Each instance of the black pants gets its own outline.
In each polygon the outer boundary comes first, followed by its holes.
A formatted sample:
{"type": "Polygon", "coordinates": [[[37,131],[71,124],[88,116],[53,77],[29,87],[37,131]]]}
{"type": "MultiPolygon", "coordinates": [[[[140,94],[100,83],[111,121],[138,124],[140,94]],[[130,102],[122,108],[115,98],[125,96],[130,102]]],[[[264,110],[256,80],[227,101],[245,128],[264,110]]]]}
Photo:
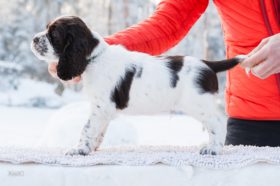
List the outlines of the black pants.
{"type": "Polygon", "coordinates": [[[280,146],[280,121],[263,121],[247,120],[243,120],[239,119],[229,118],[227,124],[227,132],[225,144],[228,145],[245,145],[266,146],[271,146],[273,147],[280,146]]]}

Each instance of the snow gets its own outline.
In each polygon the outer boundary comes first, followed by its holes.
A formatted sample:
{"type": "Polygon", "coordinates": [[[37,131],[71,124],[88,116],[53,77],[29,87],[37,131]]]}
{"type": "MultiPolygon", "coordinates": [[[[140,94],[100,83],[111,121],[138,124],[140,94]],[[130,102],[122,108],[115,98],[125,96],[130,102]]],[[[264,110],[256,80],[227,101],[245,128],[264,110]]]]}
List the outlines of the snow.
{"type": "MultiPolygon", "coordinates": [[[[79,138],[80,132],[82,127],[88,119],[89,111],[89,104],[86,102],[77,102],[68,105],[60,109],[43,109],[35,108],[13,107],[0,107],[1,116],[0,117],[0,132],[1,130],[0,141],[0,145],[4,145],[1,142],[5,142],[5,145],[19,145],[30,146],[37,145],[51,147],[70,147],[76,144],[79,138]]],[[[207,142],[207,133],[202,131],[202,125],[197,121],[189,117],[181,115],[166,115],[164,116],[121,116],[114,120],[110,124],[103,143],[102,146],[107,147],[126,145],[191,145],[198,145],[207,142]]]]}
{"type": "MultiPolygon", "coordinates": [[[[65,185],[69,186],[73,185],[87,185],[106,186],[110,185],[135,186],[152,186],[156,185],[167,186],[171,185],[182,186],[186,185],[199,186],[203,185],[214,186],[233,186],[237,185],[242,186],[255,185],[253,186],[272,185],[276,185],[279,181],[280,170],[278,166],[260,163],[239,169],[219,170],[213,170],[191,166],[181,167],[173,167],[162,165],[136,167],[126,166],[103,166],[81,167],[72,167],[52,166],[28,164],[20,165],[1,163],[0,174],[1,186],[11,186],[19,184],[23,186],[38,185],[42,186],[46,185],[58,186],[65,185]]],[[[0,146],[19,146],[32,147],[36,146],[61,147],[70,147],[77,142],[80,133],[79,131],[86,120],[89,112],[89,105],[85,102],[76,102],[59,109],[48,109],[0,106],[0,146]]],[[[133,145],[199,145],[207,141],[207,133],[203,132],[201,124],[195,120],[186,116],[180,115],[168,115],[164,116],[121,116],[112,122],[110,125],[102,147],[133,145]]]]}
{"type": "Polygon", "coordinates": [[[47,121],[49,117],[53,114],[55,110],[45,109],[32,108],[16,107],[5,107],[1,106],[0,109],[0,146],[33,146],[38,139],[40,139],[47,121]]]}
{"type": "Polygon", "coordinates": [[[38,185],[43,186],[60,186],[64,185],[71,186],[84,185],[107,186],[115,185],[116,186],[154,186],[158,185],[163,186],[206,186],[204,185],[211,186],[266,186],[266,185],[273,186],[279,185],[279,175],[280,171],[279,167],[262,164],[256,165],[253,167],[247,167],[242,169],[225,171],[219,170],[211,171],[204,169],[190,167],[178,168],[161,165],[145,167],[113,166],[102,166],[78,168],[50,166],[38,165],[36,170],[33,165],[21,165],[21,169],[16,169],[17,165],[3,164],[0,170],[0,178],[6,178],[1,181],[1,186],[12,186],[16,185],[20,182],[22,186],[38,185]],[[13,173],[13,171],[21,173],[23,171],[24,176],[2,176],[13,173]]]}
{"type": "Polygon", "coordinates": [[[50,84],[45,82],[41,82],[29,79],[22,78],[17,84],[15,89],[9,88],[5,89],[5,87],[0,87],[0,105],[8,106],[27,107],[40,107],[57,108],[65,104],[65,103],[77,100],[81,100],[83,97],[81,93],[77,93],[69,89],[65,90],[62,96],[57,95],[54,90],[55,90],[56,84],[50,84]]]}
{"type": "Polygon", "coordinates": [[[0,70],[5,68],[6,69],[14,69],[18,71],[22,70],[22,67],[19,65],[14,63],[3,61],[0,60],[0,70]]]}

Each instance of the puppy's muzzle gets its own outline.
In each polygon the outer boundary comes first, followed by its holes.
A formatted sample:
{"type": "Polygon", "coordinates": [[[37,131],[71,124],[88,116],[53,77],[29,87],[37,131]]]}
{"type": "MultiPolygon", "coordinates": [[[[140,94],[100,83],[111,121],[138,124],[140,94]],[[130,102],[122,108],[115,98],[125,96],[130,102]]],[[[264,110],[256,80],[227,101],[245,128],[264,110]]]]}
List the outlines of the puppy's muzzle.
{"type": "Polygon", "coordinates": [[[40,40],[38,36],[37,38],[36,35],[33,39],[33,43],[36,44],[38,44],[40,40]]]}

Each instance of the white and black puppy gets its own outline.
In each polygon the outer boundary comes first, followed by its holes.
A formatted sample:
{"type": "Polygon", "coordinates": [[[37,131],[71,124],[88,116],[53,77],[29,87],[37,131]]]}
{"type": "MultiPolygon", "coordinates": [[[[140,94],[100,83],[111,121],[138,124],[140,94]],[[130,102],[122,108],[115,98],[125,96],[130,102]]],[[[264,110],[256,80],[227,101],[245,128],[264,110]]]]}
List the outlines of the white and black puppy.
{"type": "Polygon", "coordinates": [[[215,97],[218,90],[217,72],[228,70],[238,64],[240,60],[236,58],[220,61],[214,63],[187,56],[155,57],[144,53],[128,51],[123,47],[119,45],[113,45],[109,46],[97,33],[91,31],[80,18],[72,16],[64,16],[56,19],[47,25],[46,30],[34,36],[31,46],[32,50],[39,59],[46,61],[58,61],[57,70],[58,77],[64,80],[69,80],[77,76],[82,75],[84,88],[89,98],[91,105],[91,115],[84,127],[78,145],[67,153],[71,155],[86,155],[97,149],[102,141],[104,134],[109,123],[119,112],[127,114],[149,114],[168,113],[171,111],[181,111],[200,120],[208,131],[209,135],[209,144],[200,150],[201,154],[216,154],[221,152],[224,143],[226,132],[226,126],[218,110],[215,97]]]}

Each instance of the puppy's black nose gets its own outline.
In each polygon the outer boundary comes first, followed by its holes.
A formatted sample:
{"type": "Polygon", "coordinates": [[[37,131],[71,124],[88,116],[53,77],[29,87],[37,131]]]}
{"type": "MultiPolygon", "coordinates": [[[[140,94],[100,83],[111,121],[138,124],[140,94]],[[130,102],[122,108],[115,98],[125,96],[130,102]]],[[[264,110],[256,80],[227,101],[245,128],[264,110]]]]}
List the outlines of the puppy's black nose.
{"type": "Polygon", "coordinates": [[[35,37],[34,39],[33,37],[33,41],[36,45],[39,41],[39,37],[35,37]]]}

